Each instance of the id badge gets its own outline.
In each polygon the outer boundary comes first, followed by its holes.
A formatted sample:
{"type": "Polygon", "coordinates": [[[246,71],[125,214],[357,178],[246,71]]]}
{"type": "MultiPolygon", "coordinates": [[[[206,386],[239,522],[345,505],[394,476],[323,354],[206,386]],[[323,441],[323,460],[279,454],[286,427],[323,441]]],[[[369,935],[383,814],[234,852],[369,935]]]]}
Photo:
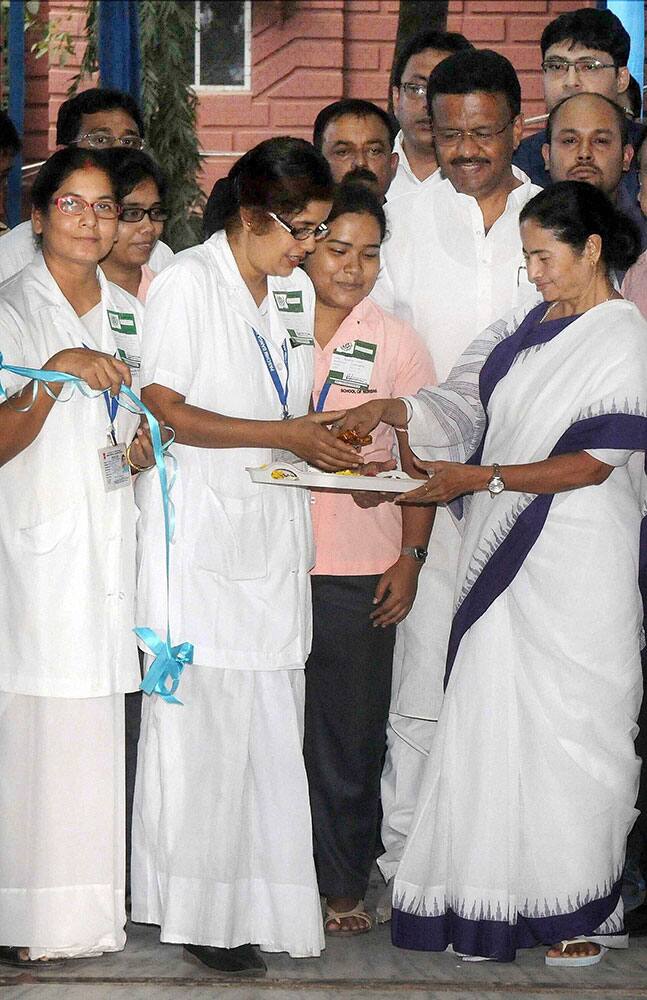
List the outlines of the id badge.
{"type": "Polygon", "coordinates": [[[106,492],[114,491],[125,487],[131,482],[131,474],[126,455],[126,446],[122,444],[109,444],[98,450],[99,459],[106,492]]]}
{"type": "Polygon", "coordinates": [[[377,351],[377,345],[359,340],[354,340],[335,349],[331,361],[331,367],[326,380],[331,383],[363,390],[369,389],[377,351]]]}

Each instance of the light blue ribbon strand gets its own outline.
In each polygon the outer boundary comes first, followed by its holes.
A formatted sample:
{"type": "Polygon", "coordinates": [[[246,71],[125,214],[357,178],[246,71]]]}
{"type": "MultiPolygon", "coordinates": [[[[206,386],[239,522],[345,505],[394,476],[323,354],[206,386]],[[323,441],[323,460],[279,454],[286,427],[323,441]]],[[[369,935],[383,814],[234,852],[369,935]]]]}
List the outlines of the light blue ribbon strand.
{"type": "MultiPolygon", "coordinates": [[[[133,631],[148,647],[155,657],[139,688],[149,695],[155,693],[169,703],[182,704],[175,696],[183,668],[193,662],[193,644],[186,642],[173,647],[171,642],[169,614],[170,582],[170,545],[174,531],[174,510],[170,495],[175,477],[174,471],[169,483],[164,453],[173,442],[162,443],[160,425],[156,418],[130,388],[122,384],[117,400],[119,405],[131,412],[145,415],[150,432],[155,460],[155,465],[161,487],[165,530],[165,567],[167,604],[166,627],[166,636],[163,641],[151,628],[137,628],[133,631]]],[[[0,351],[0,371],[5,370],[34,382],[32,399],[28,406],[19,408],[24,412],[34,404],[39,384],[43,386],[50,396],[65,403],[76,389],[89,398],[95,398],[103,395],[103,390],[91,390],[83,380],[67,373],[28,368],[6,364],[0,351]],[[56,384],[67,383],[73,392],[64,400],[60,400],[48,387],[48,383],[56,384]]],[[[0,397],[8,401],[9,397],[0,380],[0,397]]],[[[174,462],[173,456],[169,455],[169,461],[174,462]]]]}

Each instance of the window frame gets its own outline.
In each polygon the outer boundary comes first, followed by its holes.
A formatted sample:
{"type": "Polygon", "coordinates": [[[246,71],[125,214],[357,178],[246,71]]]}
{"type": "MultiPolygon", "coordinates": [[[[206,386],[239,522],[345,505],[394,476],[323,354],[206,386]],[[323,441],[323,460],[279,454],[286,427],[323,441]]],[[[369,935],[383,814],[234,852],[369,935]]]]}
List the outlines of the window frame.
{"type": "Polygon", "coordinates": [[[193,90],[202,94],[217,94],[228,93],[239,94],[251,92],[251,53],[252,31],[252,0],[244,0],[244,80],[243,84],[202,84],[198,82],[200,78],[200,45],[201,41],[200,22],[200,6],[201,0],[194,0],[194,23],[195,27],[194,48],[194,78],[191,84],[193,90]]]}

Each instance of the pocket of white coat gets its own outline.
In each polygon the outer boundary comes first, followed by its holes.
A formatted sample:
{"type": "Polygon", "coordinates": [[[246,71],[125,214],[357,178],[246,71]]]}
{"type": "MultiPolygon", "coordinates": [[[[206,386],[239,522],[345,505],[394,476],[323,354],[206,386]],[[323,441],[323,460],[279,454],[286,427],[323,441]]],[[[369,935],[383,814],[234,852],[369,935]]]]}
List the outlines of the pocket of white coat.
{"type": "Polygon", "coordinates": [[[35,525],[18,529],[16,535],[19,547],[26,552],[39,555],[45,555],[54,551],[63,543],[72,537],[79,517],[79,511],[76,505],[61,512],[48,520],[35,525]]]}
{"type": "Polygon", "coordinates": [[[261,495],[257,494],[243,498],[219,496],[209,486],[205,486],[195,538],[194,557],[197,566],[232,580],[250,580],[264,578],[267,573],[267,527],[264,507],[261,495]]]}

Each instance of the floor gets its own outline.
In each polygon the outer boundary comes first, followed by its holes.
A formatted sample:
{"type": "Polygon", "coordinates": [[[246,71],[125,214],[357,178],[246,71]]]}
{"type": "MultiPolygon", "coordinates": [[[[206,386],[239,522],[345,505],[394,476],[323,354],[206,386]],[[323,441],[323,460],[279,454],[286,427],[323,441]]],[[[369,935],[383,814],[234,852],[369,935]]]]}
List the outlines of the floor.
{"type": "MultiPolygon", "coordinates": [[[[400,950],[391,946],[389,925],[382,925],[368,934],[344,940],[329,939],[326,950],[319,959],[293,960],[286,955],[265,955],[268,971],[266,979],[246,982],[216,979],[202,966],[185,961],[181,946],[160,944],[157,927],[129,924],[127,948],[120,954],[68,963],[58,970],[42,971],[37,975],[0,966],[0,1000],[154,1000],[213,1000],[221,997],[228,1000],[396,1000],[540,1000],[544,998],[582,1000],[647,1000],[647,938],[637,938],[628,951],[610,951],[600,965],[586,969],[556,970],[545,967],[542,948],[526,951],[512,964],[481,963],[468,965],[449,954],[431,954],[400,950]]],[[[367,901],[370,909],[381,886],[374,880],[367,901]]]]}

